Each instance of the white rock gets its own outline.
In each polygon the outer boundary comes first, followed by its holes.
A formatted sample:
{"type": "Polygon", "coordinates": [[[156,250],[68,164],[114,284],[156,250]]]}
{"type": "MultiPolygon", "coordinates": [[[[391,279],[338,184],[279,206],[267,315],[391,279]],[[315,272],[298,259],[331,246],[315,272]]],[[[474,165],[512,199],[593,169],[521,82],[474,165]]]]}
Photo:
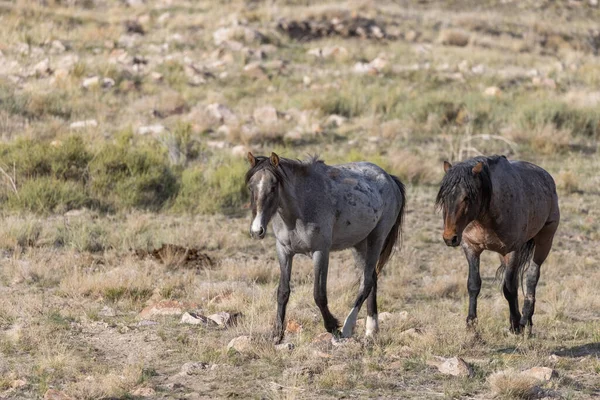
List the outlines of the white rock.
{"type": "Polygon", "coordinates": [[[189,362],[184,364],[181,368],[180,374],[183,375],[195,375],[200,373],[209,369],[209,364],[202,362],[189,362]]]}
{"type": "Polygon", "coordinates": [[[62,42],[58,40],[55,40],[51,42],[51,52],[56,54],[58,53],[62,53],[66,51],[66,48],[62,42]]]}
{"type": "Polygon", "coordinates": [[[247,352],[251,349],[251,338],[248,336],[243,335],[245,336],[240,336],[235,338],[231,340],[227,346],[228,351],[229,350],[233,349],[238,352],[242,353],[247,352]]]}
{"type": "Polygon", "coordinates": [[[521,375],[527,376],[538,380],[544,382],[551,380],[553,378],[558,377],[558,373],[554,369],[546,367],[534,367],[521,372],[521,375]]]}
{"type": "Polygon", "coordinates": [[[111,78],[105,77],[102,81],[102,87],[105,88],[110,88],[114,86],[115,85],[115,81],[111,78]]]}
{"type": "Polygon", "coordinates": [[[78,129],[96,127],[98,126],[98,122],[94,119],[89,119],[91,120],[87,120],[77,121],[70,124],[70,129],[78,129]]]}
{"type": "Polygon", "coordinates": [[[233,111],[226,106],[222,104],[217,103],[213,103],[206,106],[206,110],[210,116],[211,116],[221,123],[232,124],[237,124],[238,120],[237,116],[233,112],[233,111]]]}
{"type": "Polygon", "coordinates": [[[49,62],[48,58],[45,59],[37,63],[33,68],[33,73],[39,75],[45,76],[46,74],[47,76],[50,71],[49,62]]]}
{"type": "Polygon", "coordinates": [[[502,90],[499,88],[495,86],[491,86],[491,87],[486,88],[483,93],[486,96],[493,97],[497,97],[501,95],[502,94],[502,90]]]}
{"type": "Polygon", "coordinates": [[[327,126],[336,127],[340,127],[345,123],[347,119],[344,117],[339,115],[333,114],[326,119],[325,125],[327,126]]]}
{"type": "Polygon", "coordinates": [[[209,323],[208,318],[202,315],[185,312],[182,316],[180,322],[181,324],[202,325],[208,325],[209,323]]]}
{"type": "Polygon", "coordinates": [[[247,147],[243,145],[235,145],[231,150],[232,155],[236,157],[245,157],[249,151],[247,147]]]}
{"type": "Polygon", "coordinates": [[[83,87],[87,89],[98,86],[100,83],[100,78],[97,76],[93,76],[95,77],[90,77],[83,80],[82,84],[82,88],[83,87]]]}
{"type": "Polygon", "coordinates": [[[156,125],[142,126],[137,129],[137,133],[141,135],[145,135],[149,134],[156,135],[160,134],[166,131],[166,128],[162,125],[158,124],[154,124],[156,125]]]}
{"type": "Polygon", "coordinates": [[[468,364],[461,358],[455,357],[446,359],[438,365],[437,366],[438,370],[443,374],[457,376],[472,377],[474,374],[473,368],[468,364]]]}
{"type": "Polygon", "coordinates": [[[268,105],[258,108],[256,108],[253,113],[253,116],[255,123],[263,125],[275,124],[278,120],[278,116],[277,111],[273,106],[268,105]]]}
{"type": "Polygon", "coordinates": [[[289,351],[287,352],[294,350],[295,346],[293,343],[284,343],[276,345],[275,346],[275,350],[284,352],[285,351],[289,351]]]}
{"type": "Polygon", "coordinates": [[[115,317],[116,315],[116,313],[114,309],[108,306],[104,306],[98,313],[99,316],[111,317],[115,317]]]}

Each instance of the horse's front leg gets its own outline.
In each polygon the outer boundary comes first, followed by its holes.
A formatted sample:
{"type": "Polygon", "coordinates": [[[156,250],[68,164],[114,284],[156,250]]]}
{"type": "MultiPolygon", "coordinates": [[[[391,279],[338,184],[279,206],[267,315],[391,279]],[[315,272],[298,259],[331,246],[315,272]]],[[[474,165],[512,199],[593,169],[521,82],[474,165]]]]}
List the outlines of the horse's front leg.
{"type": "Polygon", "coordinates": [[[322,250],[313,252],[314,274],[315,278],[314,283],[314,299],[322,314],[324,321],[324,325],[327,331],[332,333],[336,331],[340,325],[338,321],[331,313],[328,307],[327,292],[327,279],[328,271],[329,251],[322,250]]]}
{"type": "Polygon", "coordinates": [[[277,253],[280,266],[280,277],[277,295],[277,314],[273,334],[273,339],[276,344],[280,343],[284,335],[284,325],[286,309],[290,294],[290,281],[294,254],[285,249],[278,241],[277,243],[277,253]]]}
{"type": "Polygon", "coordinates": [[[477,299],[481,289],[480,264],[480,252],[476,251],[467,245],[464,245],[463,249],[468,262],[469,268],[467,285],[469,296],[469,308],[468,315],[466,320],[467,328],[473,328],[477,323],[477,299]]]}

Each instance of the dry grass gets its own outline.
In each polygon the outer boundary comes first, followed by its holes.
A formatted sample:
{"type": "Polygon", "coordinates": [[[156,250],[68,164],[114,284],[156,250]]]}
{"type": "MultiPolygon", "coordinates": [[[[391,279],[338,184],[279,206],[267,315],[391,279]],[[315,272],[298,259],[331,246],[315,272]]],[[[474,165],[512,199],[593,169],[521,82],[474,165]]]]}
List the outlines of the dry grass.
{"type": "MultiPolygon", "coordinates": [[[[598,60],[592,48],[599,10],[584,2],[520,2],[517,15],[513,3],[477,2],[477,14],[472,3],[368,1],[322,4],[315,1],[231,2],[217,7],[211,2],[77,2],[21,0],[1,7],[0,169],[0,398],[41,398],[50,387],[77,399],[136,398],[137,389],[152,389],[158,398],[337,398],[349,396],[387,398],[529,398],[543,394],[581,400],[598,396],[600,305],[597,243],[600,239],[598,138],[598,60]],[[303,327],[285,338],[296,346],[292,352],[274,350],[270,338],[279,272],[272,233],[260,243],[248,237],[247,193],[243,191],[244,151],[266,154],[275,151],[292,159],[318,153],[328,164],[369,159],[401,177],[407,185],[408,199],[403,245],[383,271],[379,284],[379,313],[391,312],[375,339],[364,338],[364,322],[356,329],[354,339],[344,345],[320,347],[311,342],[323,331],[321,315],[313,300],[313,267],[309,257],[295,257],[287,316],[303,327]],[[563,218],[550,255],[541,270],[532,338],[508,334],[508,307],[494,278],[498,256],[484,253],[481,264],[483,282],[476,333],[464,329],[468,303],[464,254],[442,245],[440,217],[433,205],[444,159],[455,161],[480,153],[502,153],[544,166],[556,179],[563,218]],[[373,19],[399,40],[345,38],[336,33],[314,42],[295,41],[274,27],[279,19],[342,19],[358,16],[373,19]],[[162,299],[180,303],[185,310],[206,315],[222,311],[243,313],[238,323],[227,328],[179,324],[179,316],[139,316],[141,309],[162,299]],[[169,243],[206,252],[216,263],[211,267],[187,268],[175,252],[160,260],[136,256],[169,243]],[[443,376],[427,363],[435,356],[461,357],[474,367],[474,378],[443,376]],[[560,378],[543,387],[514,373],[536,365],[555,367],[560,378]],[[243,334],[253,338],[248,352],[227,351],[228,341],[243,334]],[[268,105],[278,110],[277,121],[256,122],[254,111],[268,105]],[[227,121],[206,110],[211,103],[223,104],[236,115],[227,121]],[[208,363],[196,376],[178,374],[186,362],[208,363]],[[221,27],[233,27],[228,43],[216,45],[213,35],[221,27]],[[314,48],[344,48],[329,58],[308,54],[314,48]],[[115,81],[85,89],[82,80],[94,76],[115,81]],[[164,125],[163,133],[138,135],[138,127],[164,125]],[[361,75],[355,68],[377,59],[380,67],[361,75]],[[145,34],[127,32],[126,21],[138,21],[145,34]],[[78,130],[70,123],[92,119],[99,125],[78,130]],[[502,89],[499,97],[482,95],[491,85],[502,89]],[[47,57],[50,70],[39,65],[47,57]]],[[[350,251],[331,254],[328,288],[331,311],[343,320],[356,296],[357,272],[350,251]]]]}

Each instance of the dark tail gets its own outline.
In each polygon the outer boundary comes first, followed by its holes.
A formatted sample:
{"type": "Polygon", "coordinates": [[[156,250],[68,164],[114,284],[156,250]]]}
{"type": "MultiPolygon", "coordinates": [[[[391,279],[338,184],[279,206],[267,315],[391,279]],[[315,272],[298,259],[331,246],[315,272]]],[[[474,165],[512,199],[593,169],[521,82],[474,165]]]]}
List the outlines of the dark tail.
{"type": "Polygon", "coordinates": [[[401,206],[395,223],[385,240],[384,245],[381,251],[376,268],[376,273],[378,276],[391,256],[395,245],[398,238],[401,234],[401,230],[403,222],[406,201],[405,188],[404,184],[396,176],[390,175],[398,187],[401,193],[401,206]]]}
{"type": "MultiPolygon", "coordinates": [[[[527,269],[533,256],[535,248],[535,243],[533,239],[528,240],[518,251],[517,268],[517,273],[519,277],[521,283],[521,287],[523,287],[523,277],[524,273],[527,269]]],[[[503,262],[497,269],[495,279],[502,284],[504,280],[503,276],[506,268],[506,266],[503,262]]]]}

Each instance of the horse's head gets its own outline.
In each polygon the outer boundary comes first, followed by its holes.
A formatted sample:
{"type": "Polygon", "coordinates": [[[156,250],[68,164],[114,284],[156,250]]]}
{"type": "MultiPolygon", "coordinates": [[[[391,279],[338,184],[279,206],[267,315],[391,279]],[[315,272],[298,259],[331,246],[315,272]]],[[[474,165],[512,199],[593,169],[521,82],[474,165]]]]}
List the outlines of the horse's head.
{"type": "Polygon", "coordinates": [[[461,244],[463,232],[467,225],[477,218],[488,209],[491,193],[491,184],[488,167],[484,162],[480,161],[475,164],[467,162],[453,166],[445,160],[444,165],[445,174],[436,201],[437,206],[443,210],[444,227],[443,238],[448,246],[456,247],[461,244]]]}
{"type": "Polygon", "coordinates": [[[277,211],[279,204],[280,179],[281,175],[279,161],[279,157],[273,152],[269,158],[260,156],[256,157],[248,152],[248,160],[251,166],[246,176],[246,182],[251,194],[251,202],[253,218],[250,229],[250,235],[255,238],[262,239],[265,237],[268,224],[277,211]]]}

